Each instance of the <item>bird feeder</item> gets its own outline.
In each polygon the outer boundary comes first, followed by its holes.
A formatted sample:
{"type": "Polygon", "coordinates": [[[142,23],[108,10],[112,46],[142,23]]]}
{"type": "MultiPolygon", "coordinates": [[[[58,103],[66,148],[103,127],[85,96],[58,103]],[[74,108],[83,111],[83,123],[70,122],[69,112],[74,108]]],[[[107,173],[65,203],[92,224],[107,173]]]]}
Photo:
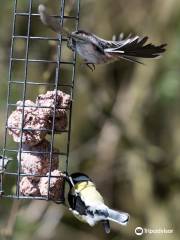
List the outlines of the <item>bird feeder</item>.
{"type": "MultiPolygon", "coordinates": [[[[0,172],[0,193],[2,198],[24,199],[52,200],[58,203],[64,203],[64,179],[62,173],[68,171],[71,134],[72,105],[76,65],[76,53],[73,52],[71,60],[63,60],[62,55],[63,48],[67,48],[66,44],[62,44],[68,40],[61,36],[53,35],[53,31],[46,36],[32,34],[33,24],[42,25],[39,15],[37,2],[32,0],[25,0],[23,12],[21,8],[22,1],[18,0],[14,0],[14,4],[12,30],[9,69],[7,104],[7,111],[5,127],[4,145],[2,151],[4,156],[13,156],[13,160],[4,170],[0,172]],[[31,45],[36,46],[36,50],[45,45],[48,47],[49,43],[54,44],[55,51],[53,57],[46,59],[42,58],[38,53],[33,57],[31,45]],[[44,81],[42,74],[42,79],[31,79],[31,73],[37,69],[46,69],[47,65],[50,69],[52,65],[54,69],[54,74],[50,81],[44,81]],[[22,41],[24,45],[24,56],[16,55],[16,41],[22,41]],[[22,32],[18,32],[20,17],[26,24],[26,29],[22,32]],[[38,91],[38,95],[28,95],[29,89],[38,91]],[[58,135],[59,142],[63,142],[64,147],[62,150],[59,143],[54,141],[58,135]],[[63,70],[67,67],[68,65],[69,74],[63,74],[63,70]],[[14,74],[18,68],[20,73],[20,77],[14,74]],[[17,100],[15,98],[17,91],[19,94],[17,100]],[[19,70],[19,65],[23,66],[19,70]]],[[[74,27],[73,31],[78,30],[79,22],[80,4],[80,0],[69,1],[61,0],[56,2],[58,11],[57,17],[62,25],[62,27],[65,21],[70,21],[74,27]],[[71,4],[73,15],[67,15],[65,10],[68,4],[71,4]]]]}

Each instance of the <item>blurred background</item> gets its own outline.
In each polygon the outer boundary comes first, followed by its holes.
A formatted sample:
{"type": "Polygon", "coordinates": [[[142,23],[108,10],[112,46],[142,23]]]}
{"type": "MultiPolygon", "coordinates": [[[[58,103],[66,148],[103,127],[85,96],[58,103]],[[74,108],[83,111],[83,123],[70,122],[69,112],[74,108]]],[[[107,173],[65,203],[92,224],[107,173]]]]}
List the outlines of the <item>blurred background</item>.
{"type": "MultiPolygon", "coordinates": [[[[168,43],[167,51],[160,60],[145,60],[143,65],[122,61],[107,65],[97,66],[93,73],[78,59],[74,97],[72,121],[71,148],[69,167],[69,172],[82,171],[90,175],[96,183],[106,202],[111,207],[128,212],[131,216],[129,225],[125,227],[113,223],[111,235],[105,235],[100,223],[93,228],[76,220],[67,210],[65,206],[43,201],[16,201],[4,199],[0,200],[0,239],[26,240],[33,239],[43,240],[70,239],[75,238],[79,240],[86,238],[88,240],[107,239],[116,240],[149,239],[159,239],[178,240],[180,236],[179,224],[180,220],[180,103],[180,8],[180,0],[153,0],[149,1],[141,0],[119,0],[115,1],[105,0],[81,0],[80,28],[92,32],[105,39],[110,39],[121,32],[126,34],[133,33],[150,36],[150,41],[157,44],[168,43]],[[154,229],[173,229],[173,234],[145,234],[136,237],[134,231],[137,226],[154,229]]],[[[8,81],[8,69],[13,17],[13,0],[0,0],[0,79],[1,83],[0,92],[1,99],[0,104],[1,123],[0,128],[0,147],[3,148],[4,129],[6,114],[6,105],[8,81]]],[[[43,43],[33,40],[30,44],[29,58],[55,59],[56,49],[56,43],[51,41],[43,43]]],[[[54,82],[55,65],[33,64],[29,66],[28,76],[32,81],[37,82],[41,81],[54,82]]],[[[42,25],[38,17],[32,17],[31,36],[48,36],[57,37],[54,33],[42,25]]],[[[37,7],[39,3],[45,3],[51,10],[53,14],[59,14],[60,0],[34,1],[32,13],[37,13],[37,7]]],[[[38,94],[52,89],[39,86],[29,86],[27,90],[27,99],[34,100],[38,94]]],[[[27,35],[27,17],[18,17],[16,21],[16,34],[27,35]]],[[[14,53],[16,57],[23,58],[25,53],[26,42],[21,39],[15,41],[14,53]]],[[[17,62],[13,67],[13,80],[23,80],[23,64],[17,62]]],[[[11,101],[15,102],[22,98],[22,87],[15,85],[11,93],[11,101]]],[[[66,0],[65,15],[73,15],[76,0],[66,0]]],[[[66,82],[71,76],[71,70],[66,66],[62,66],[62,81],[66,82]]],[[[29,0],[18,0],[18,11],[27,12],[29,0]]],[[[66,60],[72,59],[72,52],[65,46],[61,57],[66,60]]],[[[67,20],[64,25],[73,31],[74,27],[72,20],[67,20]]],[[[59,136],[55,145],[63,144],[63,137],[59,136]]],[[[7,179],[5,187],[11,190],[11,181],[7,179]]],[[[9,146],[16,146],[10,137],[8,141],[9,146]]],[[[16,155],[10,154],[15,159],[16,155]]],[[[61,89],[67,93],[66,89],[61,89]]]]}

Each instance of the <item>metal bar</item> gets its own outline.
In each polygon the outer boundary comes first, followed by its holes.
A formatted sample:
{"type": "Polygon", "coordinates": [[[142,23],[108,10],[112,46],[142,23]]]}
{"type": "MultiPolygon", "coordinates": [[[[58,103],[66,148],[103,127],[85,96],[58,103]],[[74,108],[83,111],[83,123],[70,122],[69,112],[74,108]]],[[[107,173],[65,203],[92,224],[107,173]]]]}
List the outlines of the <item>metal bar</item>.
{"type": "MultiPolygon", "coordinates": [[[[29,85],[27,84],[32,85],[37,85],[50,86],[54,86],[55,88],[55,84],[53,83],[47,83],[37,82],[27,81],[26,84],[29,85]]],[[[70,84],[58,84],[58,87],[66,87],[73,88],[74,86],[70,84]]],[[[7,83],[12,84],[24,84],[24,82],[22,81],[10,81],[7,83]]]]}
{"type": "MultiPolygon", "coordinates": [[[[58,178],[58,176],[51,176],[52,163],[52,159],[54,154],[61,156],[63,159],[63,166],[67,172],[68,168],[70,147],[71,133],[72,105],[72,101],[69,107],[62,107],[57,109],[66,109],[68,116],[68,120],[69,120],[67,129],[60,131],[55,131],[55,121],[56,117],[55,115],[56,111],[57,91],[56,91],[54,111],[52,125],[52,129],[40,129],[24,128],[23,125],[24,112],[26,107],[30,107],[49,108],[49,106],[31,106],[25,105],[26,95],[26,90],[28,85],[35,86],[47,86],[54,87],[55,90],[59,90],[59,87],[67,87],[70,92],[71,100],[73,100],[73,95],[76,67],[76,52],[73,53],[73,60],[69,61],[61,61],[61,54],[62,42],[68,40],[60,35],[60,38],[55,37],[37,36],[31,36],[30,30],[31,26],[31,20],[33,16],[39,17],[39,14],[35,13],[32,13],[32,8],[33,0],[28,0],[29,5],[28,12],[17,12],[17,1],[19,0],[14,0],[14,4],[13,27],[11,45],[10,57],[9,70],[8,85],[7,108],[4,142],[3,151],[3,156],[5,156],[5,153],[19,154],[19,160],[17,163],[17,170],[11,171],[6,170],[0,175],[1,179],[0,186],[0,193],[2,197],[8,198],[27,199],[46,200],[50,200],[50,181],[51,177],[58,178]],[[23,149],[23,153],[40,154],[49,154],[49,165],[48,188],[48,195],[44,197],[45,196],[23,196],[20,192],[19,185],[22,177],[47,177],[47,175],[30,174],[22,173],[21,170],[21,158],[23,139],[23,131],[47,131],[48,134],[51,134],[50,151],[24,151],[23,149]],[[29,59],[29,46],[31,40],[53,41],[57,41],[57,49],[56,60],[40,59],[29,59]],[[21,85],[23,85],[22,110],[22,118],[21,127],[17,128],[13,127],[14,128],[8,127],[8,118],[10,107],[17,107],[17,104],[10,102],[11,88],[14,84],[21,85]],[[56,64],[55,83],[34,82],[28,79],[28,67],[30,63],[36,64],[40,63],[47,64],[56,64]],[[7,133],[8,129],[13,129],[20,130],[21,133],[20,138],[19,148],[15,149],[7,147],[7,133]],[[27,16],[28,20],[27,32],[26,36],[16,35],[16,16],[27,16]],[[16,39],[24,39],[26,42],[25,58],[16,58],[13,54],[14,44],[16,39]],[[16,194],[10,194],[3,191],[3,174],[7,178],[11,176],[16,178],[16,194]],[[53,151],[54,139],[56,133],[63,133],[67,134],[64,151],[61,152],[53,151]],[[12,64],[19,61],[25,63],[24,70],[24,78],[19,80],[20,81],[12,79],[12,64]],[[70,83],[61,84],[62,79],[61,68],[64,64],[72,65],[72,75],[70,83]]],[[[78,30],[79,22],[80,0],[76,0],[77,7],[77,11],[76,16],[64,16],[65,0],[60,0],[61,7],[60,11],[60,15],[51,15],[58,18],[63,26],[64,19],[71,19],[76,21],[76,30],[78,30]]],[[[64,197],[62,194],[59,201],[55,201],[58,203],[64,203],[64,197]]]]}
{"type": "MultiPolygon", "coordinates": [[[[55,100],[54,113],[52,123],[52,127],[51,144],[50,157],[49,164],[50,162],[49,167],[48,184],[48,189],[50,188],[50,184],[51,172],[52,166],[53,148],[54,143],[55,125],[55,121],[56,107],[57,97],[57,93],[59,77],[59,73],[61,69],[60,67],[61,65],[61,50],[62,40],[62,36],[60,36],[59,43],[57,46],[57,61],[58,63],[56,68],[55,85],[56,83],[55,90],[56,88],[55,100]]],[[[64,16],[65,0],[61,0],[61,7],[60,11],[61,21],[60,21],[62,26],[63,26],[64,16]]],[[[48,200],[50,196],[50,193],[48,190],[48,200]]]]}
{"type": "MultiPolygon", "coordinates": [[[[2,197],[7,198],[20,199],[35,200],[44,200],[48,201],[50,200],[46,197],[31,196],[23,196],[19,195],[21,196],[13,195],[2,195],[2,197]]],[[[64,200],[58,200],[60,201],[56,201],[56,203],[63,204],[64,202],[64,200]]]]}
{"type": "MultiPolygon", "coordinates": [[[[54,130],[52,129],[40,128],[42,129],[37,129],[33,128],[35,129],[31,128],[24,128],[12,127],[6,126],[7,129],[18,130],[22,131],[20,130],[27,131],[41,131],[54,132],[54,130]]],[[[61,133],[65,133],[69,131],[70,130],[66,129],[61,131],[56,131],[57,134],[57,132],[61,133]]]]}
{"type": "MultiPolygon", "coordinates": [[[[48,108],[48,109],[52,107],[48,106],[44,106],[32,105],[26,105],[24,104],[23,106],[19,106],[24,108],[28,107],[26,108],[30,107],[34,107],[37,108],[35,107],[42,108],[42,109],[45,108],[45,109],[48,108]]],[[[17,107],[17,104],[13,103],[8,103],[8,106],[13,106],[17,107]]],[[[67,107],[60,107],[56,109],[63,109],[68,110],[71,108],[67,107]]]]}
{"type": "MultiPolygon", "coordinates": [[[[16,17],[15,13],[17,6],[17,0],[14,0],[14,4],[13,13],[14,11],[13,18],[13,25],[12,34],[11,43],[10,54],[10,58],[8,74],[8,81],[11,81],[12,77],[12,62],[11,58],[13,55],[14,41],[13,36],[15,32],[15,27],[16,17]]],[[[8,107],[10,92],[10,85],[8,84],[7,101],[6,110],[7,108],[6,117],[6,124],[7,126],[8,116],[8,107]]],[[[5,151],[7,142],[7,129],[5,129],[4,140],[3,153],[2,155],[4,160],[5,155],[5,151]]],[[[0,174],[0,191],[3,191],[2,187],[3,185],[3,174],[0,174]]],[[[2,166],[2,170],[4,167],[4,161],[3,159],[2,166]]]]}
{"type": "MultiPolygon", "coordinates": [[[[71,130],[72,113],[73,103],[74,92],[72,88],[71,90],[71,97],[72,101],[71,102],[70,109],[69,126],[68,138],[67,151],[66,168],[66,172],[68,172],[69,159],[70,147],[71,130]]],[[[76,52],[74,52],[73,57],[74,62],[75,62],[73,66],[72,83],[73,87],[74,85],[76,70],[76,52]]],[[[77,14],[76,31],[77,31],[79,27],[79,23],[80,9],[80,0],[77,0],[77,14]]]]}
{"type": "Polygon", "coordinates": [[[23,141],[22,142],[23,132],[24,112],[24,108],[26,97],[26,92],[27,86],[26,84],[28,72],[28,67],[29,49],[29,43],[30,39],[29,38],[30,34],[31,20],[32,2],[34,0],[29,0],[29,11],[27,17],[28,15],[28,22],[27,39],[26,45],[25,62],[24,80],[23,93],[23,98],[22,115],[21,128],[20,137],[19,152],[18,169],[18,173],[19,175],[17,176],[16,193],[18,198],[19,196],[19,189],[20,181],[21,163],[21,157],[23,141]]]}
{"type": "MultiPolygon", "coordinates": [[[[27,153],[38,154],[49,154],[49,150],[48,152],[46,151],[32,151],[34,150],[31,151],[23,150],[23,153],[27,153]]],[[[16,149],[5,149],[6,152],[14,152],[18,153],[20,151],[16,149]]],[[[65,152],[56,152],[54,151],[53,153],[58,155],[67,156],[67,153],[65,152]]]]}
{"type": "MultiPolygon", "coordinates": [[[[38,36],[30,36],[29,39],[32,40],[40,40],[51,41],[55,41],[59,42],[59,38],[48,37],[38,36]]],[[[15,35],[12,37],[15,39],[27,39],[27,36],[15,35]]],[[[62,41],[67,41],[67,38],[63,38],[62,36],[62,41]]]]}
{"type": "MultiPolygon", "coordinates": [[[[26,64],[26,62],[29,63],[29,62],[34,63],[40,62],[41,63],[51,63],[58,64],[58,62],[56,61],[41,59],[33,59],[19,58],[11,58],[11,61],[24,61],[26,64]]],[[[67,65],[71,64],[74,64],[74,61],[60,61],[61,64],[69,64],[67,65]]]]}
{"type": "MultiPolygon", "coordinates": [[[[63,15],[63,19],[68,19],[77,20],[79,19],[75,16],[69,16],[63,15]]],[[[18,16],[29,16],[29,14],[27,13],[20,12],[16,12],[15,15],[18,16]]],[[[31,13],[31,16],[35,16],[39,17],[40,15],[37,13],[31,13]]],[[[61,18],[61,16],[57,15],[51,15],[52,17],[61,18]]]]}
{"type": "MultiPolygon", "coordinates": [[[[3,173],[5,175],[14,176],[29,177],[36,177],[34,178],[40,177],[38,178],[43,177],[47,177],[47,175],[42,174],[44,175],[32,174],[28,174],[22,173],[18,174],[17,172],[7,172],[7,171],[3,173]]],[[[51,178],[59,178],[59,176],[51,176],[51,178]]]]}

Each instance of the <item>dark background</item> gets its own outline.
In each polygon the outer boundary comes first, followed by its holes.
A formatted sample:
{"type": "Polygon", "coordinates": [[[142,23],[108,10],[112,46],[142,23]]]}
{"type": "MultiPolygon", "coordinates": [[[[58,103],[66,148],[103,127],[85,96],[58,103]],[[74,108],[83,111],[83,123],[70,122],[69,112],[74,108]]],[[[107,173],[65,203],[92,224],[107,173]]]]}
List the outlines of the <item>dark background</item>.
{"type": "MultiPolygon", "coordinates": [[[[73,111],[71,149],[69,171],[83,171],[90,175],[103,195],[106,202],[111,207],[128,212],[131,216],[129,225],[125,227],[112,223],[112,234],[106,236],[100,224],[91,228],[72,217],[65,207],[51,202],[0,200],[0,239],[26,240],[33,239],[61,240],[78,239],[94,240],[101,239],[122,240],[143,239],[159,239],[178,240],[180,236],[179,224],[180,220],[180,92],[179,64],[180,60],[180,0],[119,0],[115,1],[105,0],[81,0],[80,28],[94,33],[106,39],[111,39],[113,34],[117,35],[121,32],[148,35],[153,43],[168,43],[167,51],[160,60],[144,60],[145,66],[122,61],[107,65],[97,66],[94,72],[81,65],[81,61],[78,57],[76,81],[73,111]],[[148,234],[138,237],[134,234],[134,229],[138,226],[155,229],[161,228],[174,229],[174,234],[148,234]]],[[[5,121],[9,55],[12,29],[12,0],[0,0],[0,94],[1,98],[0,105],[1,122],[0,129],[0,145],[3,146],[4,128],[5,121]]],[[[42,44],[38,42],[30,44],[30,58],[36,58],[53,59],[55,52],[55,45],[51,42],[42,44]]],[[[54,82],[54,67],[42,65],[32,67],[29,73],[32,81],[54,82]]],[[[32,18],[31,35],[43,35],[57,37],[54,33],[43,26],[38,17],[32,18]]],[[[34,1],[33,12],[37,12],[38,3],[45,3],[54,14],[58,14],[59,1],[45,1],[34,1]]],[[[29,87],[27,93],[27,99],[34,100],[38,94],[50,89],[43,87],[29,87]]],[[[20,36],[27,33],[27,19],[19,17],[16,30],[20,36]]],[[[22,39],[15,43],[15,55],[23,58],[25,51],[25,43],[22,39]]],[[[11,97],[14,102],[22,98],[22,88],[15,86],[11,97]]],[[[22,79],[22,66],[18,64],[14,67],[13,74],[16,79],[22,79]]],[[[65,12],[67,15],[73,13],[74,0],[67,0],[65,12]]],[[[18,0],[18,11],[27,11],[28,1],[18,0]]],[[[69,79],[71,73],[67,67],[63,67],[62,73],[63,79],[69,79]]],[[[63,58],[69,60],[72,55],[70,50],[64,47],[63,58]]],[[[64,23],[70,29],[74,27],[70,19],[64,23]]],[[[9,141],[10,146],[14,144],[11,137],[9,141]]],[[[63,142],[62,137],[58,136],[59,141],[63,142]]],[[[15,159],[16,155],[10,155],[15,159]]],[[[9,186],[10,191],[13,186],[9,186]]]]}

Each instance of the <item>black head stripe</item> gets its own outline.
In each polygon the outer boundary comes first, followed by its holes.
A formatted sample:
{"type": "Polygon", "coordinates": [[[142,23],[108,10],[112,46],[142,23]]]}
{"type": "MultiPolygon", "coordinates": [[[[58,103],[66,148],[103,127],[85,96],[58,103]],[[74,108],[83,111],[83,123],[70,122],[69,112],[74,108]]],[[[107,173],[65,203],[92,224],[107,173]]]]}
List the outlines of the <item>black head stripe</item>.
{"type": "Polygon", "coordinates": [[[74,184],[81,182],[87,181],[91,181],[91,180],[86,174],[77,172],[78,173],[74,173],[70,175],[72,179],[74,184]]]}

